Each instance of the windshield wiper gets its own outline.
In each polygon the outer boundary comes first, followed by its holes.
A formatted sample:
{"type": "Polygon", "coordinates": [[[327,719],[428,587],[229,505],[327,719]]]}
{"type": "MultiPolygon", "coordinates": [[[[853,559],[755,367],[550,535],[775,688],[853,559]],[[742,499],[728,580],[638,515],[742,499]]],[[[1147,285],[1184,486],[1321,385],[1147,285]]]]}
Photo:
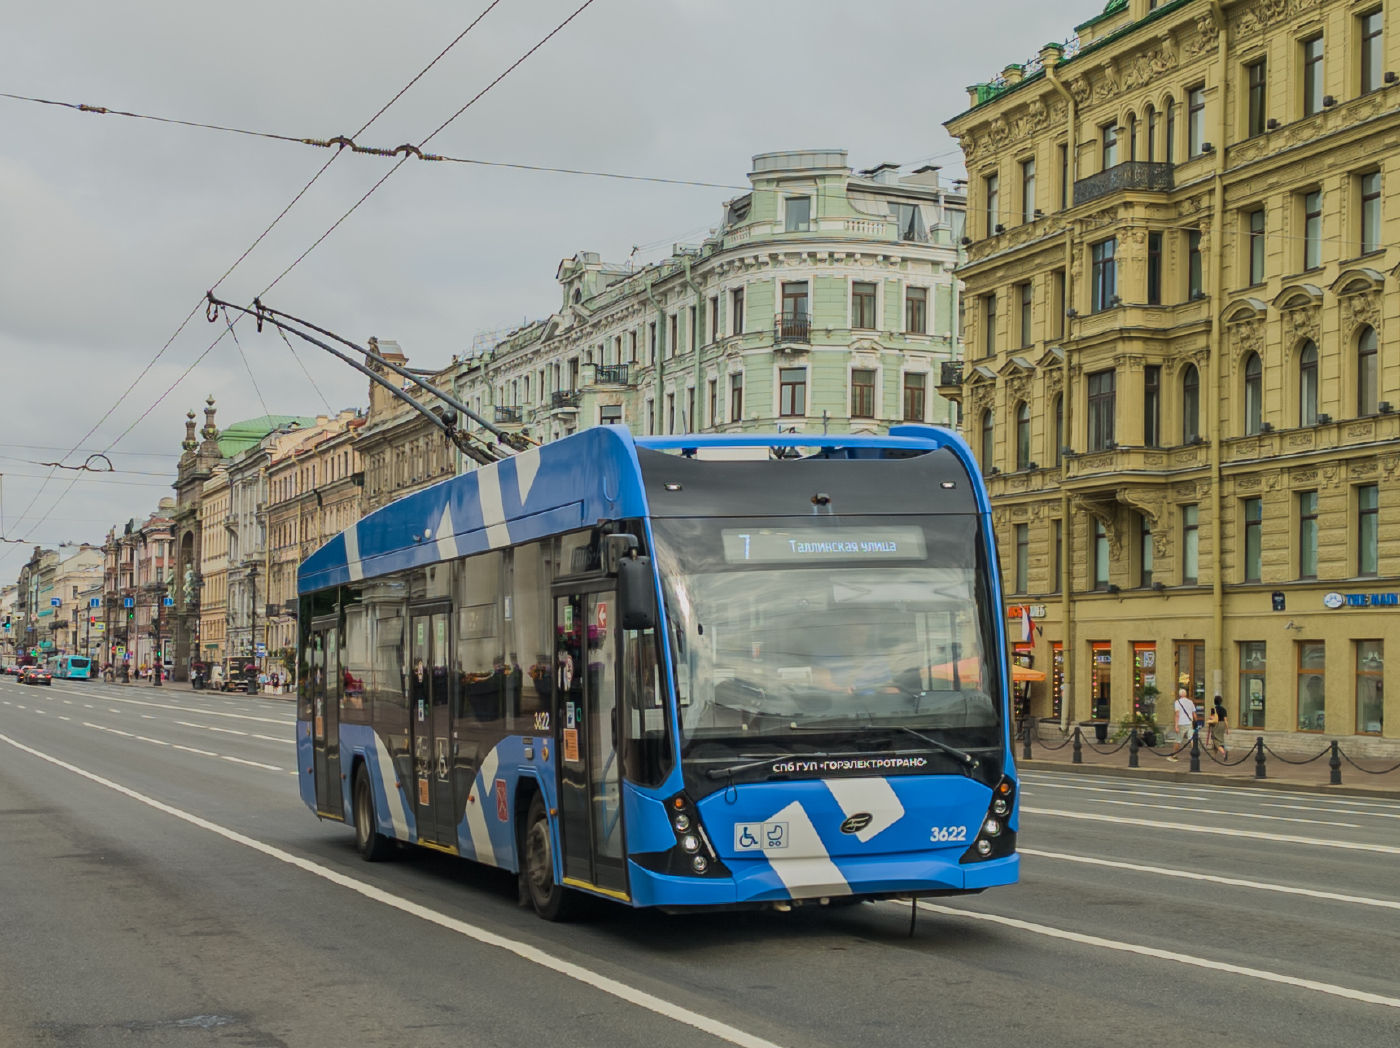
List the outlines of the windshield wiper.
{"type": "Polygon", "coordinates": [[[898,724],[888,725],[871,725],[861,728],[862,732],[886,727],[895,730],[902,731],[955,758],[970,772],[980,766],[980,761],[971,754],[923,734],[907,726],[898,724]]]}

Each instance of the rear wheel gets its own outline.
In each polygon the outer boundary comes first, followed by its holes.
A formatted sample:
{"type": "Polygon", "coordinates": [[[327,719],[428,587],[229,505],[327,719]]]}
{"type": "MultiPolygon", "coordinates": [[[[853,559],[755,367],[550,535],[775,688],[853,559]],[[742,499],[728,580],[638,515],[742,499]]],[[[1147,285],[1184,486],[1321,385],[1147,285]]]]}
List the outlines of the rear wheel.
{"type": "Polygon", "coordinates": [[[577,913],[580,900],[577,894],[555,881],[554,872],[553,840],[547,813],[542,796],[537,793],[532,800],[527,818],[523,844],[524,859],[521,874],[531,902],[538,915],[547,920],[554,921],[567,920],[577,913]]]}
{"type": "Polygon", "coordinates": [[[372,784],[365,766],[361,763],[356,772],[353,795],[353,813],[357,847],[363,859],[369,862],[382,861],[388,857],[392,846],[391,840],[378,832],[372,784]]]}

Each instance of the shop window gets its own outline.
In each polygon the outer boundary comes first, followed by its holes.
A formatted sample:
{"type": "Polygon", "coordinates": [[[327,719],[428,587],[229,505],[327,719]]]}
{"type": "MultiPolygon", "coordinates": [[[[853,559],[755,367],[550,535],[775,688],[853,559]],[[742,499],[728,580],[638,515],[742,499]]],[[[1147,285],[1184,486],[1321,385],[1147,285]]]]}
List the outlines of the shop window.
{"type": "Polygon", "coordinates": [[[1105,720],[1110,717],[1111,705],[1111,679],[1112,663],[1111,644],[1107,642],[1091,642],[1091,718],[1097,720],[1105,720]]]}
{"type": "Polygon", "coordinates": [[[1265,727],[1266,643],[1262,641],[1239,642],[1239,700],[1238,727],[1261,730],[1265,727]]]}
{"type": "Polygon", "coordinates": [[[1383,642],[1379,640],[1358,640],[1356,644],[1356,680],[1355,685],[1356,707],[1356,732],[1381,735],[1383,727],[1383,642]]]}
{"type": "Polygon", "coordinates": [[[1297,710],[1299,731],[1318,732],[1325,731],[1325,644],[1321,642],[1298,642],[1296,646],[1297,652],[1297,710]]]}

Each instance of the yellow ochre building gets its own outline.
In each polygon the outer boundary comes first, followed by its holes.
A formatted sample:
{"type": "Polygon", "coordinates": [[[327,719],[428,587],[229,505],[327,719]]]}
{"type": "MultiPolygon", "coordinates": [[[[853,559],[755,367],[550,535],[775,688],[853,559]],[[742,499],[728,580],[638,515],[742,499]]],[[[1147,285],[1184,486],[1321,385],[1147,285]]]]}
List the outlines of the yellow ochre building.
{"type": "Polygon", "coordinates": [[[970,108],[946,123],[965,151],[969,178],[964,363],[944,368],[940,393],[961,400],[963,427],[989,478],[1008,603],[1031,611],[1032,640],[1015,645],[1017,659],[1046,674],[1029,692],[1030,714],[1069,722],[1121,717],[1153,701],[1165,727],[1178,684],[1203,703],[1220,694],[1234,730],[1301,752],[1338,737],[1351,756],[1400,754],[1400,699],[1388,696],[1386,654],[1400,661],[1400,328],[1396,187],[1400,187],[1400,32],[1385,4],[1339,0],[1114,0],[1073,39],[970,89],[970,108]]]}

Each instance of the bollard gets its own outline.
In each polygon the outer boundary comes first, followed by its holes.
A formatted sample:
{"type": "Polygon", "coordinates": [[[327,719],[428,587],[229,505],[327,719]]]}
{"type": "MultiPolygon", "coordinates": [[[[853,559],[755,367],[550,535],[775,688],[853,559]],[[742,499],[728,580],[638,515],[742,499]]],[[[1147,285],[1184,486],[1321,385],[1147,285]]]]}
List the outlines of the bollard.
{"type": "Polygon", "coordinates": [[[1261,779],[1266,778],[1264,739],[1262,736],[1256,738],[1255,751],[1255,779],[1261,779]]]}
{"type": "Polygon", "coordinates": [[[1341,762],[1339,754],[1339,744],[1337,740],[1333,740],[1330,745],[1331,755],[1329,760],[1330,774],[1330,785],[1342,785],[1341,772],[1341,762]]]}
{"type": "Polygon", "coordinates": [[[1081,729],[1077,725],[1074,730],[1072,752],[1072,763],[1077,764],[1083,763],[1082,756],[1081,729]]]}
{"type": "Polygon", "coordinates": [[[1032,754],[1033,720],[1028,717],[1025,727],[1023,742],[1023,760],[1032,760],[1032,754]]]}
{"type": "Polygon", "coordinates": [[[1193,728],[1190,755],[1190,759],[1189,772],[1200,772],[1201,768],[1200,761],[1201,752],[1199,742],[1199,734],[1197,729],[1193,728]]]}
{"type": "Polygon", "coordinates": [[[1139,768],[1139,741],[1137,728],[1131,729],[1128,751],[1129,751],[1129,757],[1128,768],[1139,768]]]}

